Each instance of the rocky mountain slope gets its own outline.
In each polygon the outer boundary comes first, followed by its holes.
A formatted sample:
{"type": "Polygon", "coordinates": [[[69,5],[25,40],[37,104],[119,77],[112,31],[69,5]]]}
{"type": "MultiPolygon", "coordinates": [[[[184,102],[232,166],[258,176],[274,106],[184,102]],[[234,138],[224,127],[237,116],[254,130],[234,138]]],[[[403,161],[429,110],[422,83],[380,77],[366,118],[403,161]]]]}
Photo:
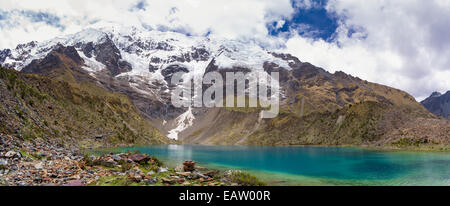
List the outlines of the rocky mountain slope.
{"type": "Polygon", "coordinates": [[[433,143],[444,144],[450,137],[450,125],[446,122],[442,122],[441,127],[418,134],[408,133],[407,137],[399,130],[417,131],[407,129],[411,127],[410,122],[416,122],[419,118],[422,122],[435,121],[435,117],[411,96],[404,91],[365,81],[342,72],[331,73],[300,60],[292,55],[267,51],[256,44],[229,40],[187,36],[178,33],[168,32],[150,31],[124,27],[109,27],[103,28],[87,29],[75,34],[57,38],[44,42],[32,42],[18,46],[14,49],[0,50],[0,64],[27,73],[37,74],[86,88],[95,85],[110,93],[126,95],[142,116],[166,136],[188,143],[209,144],[236,144],[281,145],[313,144],[336,145],[350,144],[393,145],[406,138],[420,141],[433,136],[433,143]],[[260,119],[261,108],[208,108],[202,107],[176,108],[170,103],[171,92],[180,85],[170,84],[169,80],[174,73],[181,71],[186,72],[185,79],[201,78],[206,72],[217,71],[222,74],[227,71],[239,71],[252,74],[276,71],[280,73],[280,114],[274,119],[260,119]]]}
{"type": "Polygon", "coordinates": [[[448,91],[444,94],[440,94],[442,93],[436,92],[432,93],[431,96],[421,102],[424,107],[434,114],[448,119],[450,118],[450,91],[448,91]]]}
{"type": "Polygon", "coordinates": [[[79,148],[71,148],[61,144],[57,139],[44,140],[38,139],[25,140],[11,135],[0,134],[0,186],[84,186],[88,185],[97,186],[167,186],[171,185],[178,186],[261,186],[266,184],[250,174],[235,170],[228,170],[222,173],[218,170],[210,170],[200,166],[196,166],[196,162],[187,161],[174,168],[168,168],[156,157],[134,151],[133,153],[102,154],[97,156],[84,154],[79,148]]]}
{"type": "MultiPolygon", "coordinates": [[[[21,73],[10,69],[0,68],[0,132],[14,135],[26,140],[36,138],[57,140],[63,145],[70,147],[81,147],[85,148],[110,146],[115,145],[170,143],[168,139],[141,117],[126,95],[112,93],[89,82],[77,82],[61,81],[35,75],[21,73]]],[[[68,72],[75,72],[67,69],[66,78],[76,78],[68,72]]],[[[59,70],[63,71],[70,65],[60,65],[59,70]]],[[[65,56],[55,51],[53,54],[64,58],[65,56]]]]}

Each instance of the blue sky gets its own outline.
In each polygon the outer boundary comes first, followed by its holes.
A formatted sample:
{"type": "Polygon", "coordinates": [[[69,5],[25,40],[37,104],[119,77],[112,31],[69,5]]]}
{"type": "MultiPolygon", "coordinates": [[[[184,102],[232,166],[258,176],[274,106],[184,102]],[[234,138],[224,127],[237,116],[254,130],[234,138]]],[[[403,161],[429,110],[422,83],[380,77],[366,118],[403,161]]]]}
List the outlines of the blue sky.
{"type": "Polygon", "coordinates": [[[328,12],[325,7],[328,1],[324,0],[313,0],[314,6],[307,8],[309,7],[300,6],[293,1],[291,1],[294,11],[293,15],[288,18],[283,18],[284,22],[283,26],[277,28],[277,21],[272,22],[267,25],[270,35],[277,36],[285,34],[290,35],[293,30],[300,35],[314,38],[318,38],[322,39],[326,41],[333,41],[333,35],[338,27],[339,16],[332,12],[328,12]]]}
{"type": "Polygon", "coordinates": [[[142,27],[149,29],[179,32],[190,35],[207,35],[212,38],[223,38],[257,42],[266,49],[293,54],[303,61],[310,62],[331,72],[340,70],[366,80],[387,85],[407,91],[419,100],[424,98],[434,91],[444,92],[450,89],[450,24],[450,0],[402,0],[390,1],[368,0],[361,1],[347,0],[127,0],[39,0],[1,0],[0,8],[0,49],[14,47],[18,44],[35,40],[42,41],[63,35],[74,33],[86,28],[112,24],[142,27]]]}

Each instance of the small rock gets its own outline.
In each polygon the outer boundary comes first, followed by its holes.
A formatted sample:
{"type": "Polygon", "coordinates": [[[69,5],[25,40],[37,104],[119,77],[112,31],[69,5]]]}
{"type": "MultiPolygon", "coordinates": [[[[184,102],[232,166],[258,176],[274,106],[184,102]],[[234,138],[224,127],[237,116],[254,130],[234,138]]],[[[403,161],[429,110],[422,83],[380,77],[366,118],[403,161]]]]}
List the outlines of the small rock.
{"type": "Polygon", "coordinates": [[[39,170],[39,169],[43,169],[44,165],[43,162],[40,162],[36,164],[35,163],[34,167],[39,170]]]}
{"type": "Polygon", "coordinates": [[[204,171],[209,170],[207,168],[199,166],[196,166],[195,169],[200,171],[204,171]]]}
{"type": "Polygon", "coordinates": [[[66,184],[63,186],[84,186],[84,185],[81,180],[73,180],[71,181],[70,181],[66,184]]]}
{"type": "Polygon", "coordinates": [[[8,165],[8,161],[4,159],[0,159],[0,166],[2,166],[6,167],[8,165]]]}
{"type": "Polygon", "coordinates": [[[190,176],[192,173],[190,172],[177,172],[176,174],[186,177],[190,176]]]}
{"type": "Polygon", "coordinates": [[[113,167],[117,165],[117,161],[116,163],[113,159],[109,159],[106,161],[106,165],[104,166],[113,167]]]}
{"type": "Polygon", "coordinates": [[[158,173],[161,173],[169,171],[168,170],[168,168],[165,168],[162,167],[158,168],[158,173]]]}
{"type": "Polygon", "coordinates": [[[5,155],[5,157],[10,158],[14,158],[12,157],[16,156],[16,152],[14,151],[8,151],[5,155]]]}
{"type": "Polygon", "coordinates": [[[48,155],[48,153],[43,151],[40,152],[36,155],[43,157],[47,157],[48,155]]]}
{"type": "Polygon", "coordinates": [[[201,174],[203,173],[195,172],[194,175],[196,178],[195,179],[201,178],[206,179],[210,178],[209,177],[205,175],[201,174]]]}
{"type": "Polygon", "coordinates": [[[219,171],[217,170],[213,170],[205,173],[203,174],[210,177],[213,177],[219,173],[219,171]]]}
{"type": "Polygon", "coordinates": [[[175,184],[175,180],[167,178],[161,178],[162,182],[164,183],[171,184],[175,184]]]}
{"type": "Polygon", "coordinates": [[[179,184],[181,184],[185,182],[185,179],[183,178],[180,178],[176,179],[176,182],[179,184]]]}
{"type": "Polygon", "coordinates": [[[113,155],[112,157],[114,161],[118,161],[117,162],[122,160],[122,158],[116,155],[113,155]]]}
{"type": "Polygon", "coordinates": [[[36,177],[36,179],[35,177],[33,181],[37,183],[42,183],[42,181],[43,181],[41,177],[36,177]]]}
{"type": "Polygon", "coordinates": [[[207,184],[210,186],[217,186],[221,183],[216,182],[212,182],[212,183],[207,184]]]}
{"type": "Polygon", "coordinates": [[[134,177],[137,183],[138,182],[142,181],[142,176],[138,175],[134,176],[134,177]]]}
{"type": "Polygon", "coordinates": [[[157,178],[149,178],[151,179],[147,179],[143,182],[148,185],[155,184],[157,182],[157,178]]]}
{"type": "Polygon", "coordinates": [[[141,164],[145,164],[151,159],[150,156],[142,154],[132,154],[134,155],[130,155],[128,158],[137,163],[141,164]]]}
{"type": "Polygon", "coordinates": [[[142,181],[142,176],[138,175],[136,175],[130,174],[128,178],[132,181],[138,183],[142,181]]]}
{"type": "Polygon", "coordinates": [[[183,166],[184,165],[179,164],[181,165],[177,165],[175,168],[175,171],[180,172],[184,171],[183,166]]]}

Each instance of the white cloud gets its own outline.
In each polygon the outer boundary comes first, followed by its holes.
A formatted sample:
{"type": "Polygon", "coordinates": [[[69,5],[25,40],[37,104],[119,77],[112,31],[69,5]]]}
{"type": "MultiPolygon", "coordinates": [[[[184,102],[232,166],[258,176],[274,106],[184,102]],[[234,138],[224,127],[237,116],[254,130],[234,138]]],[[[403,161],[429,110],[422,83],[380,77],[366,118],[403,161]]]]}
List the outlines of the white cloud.
{"type": "MultiPolygon", "coordinates": [[[[61,0],[55,1],[51,0],[41,1],[25,0],[21,1],[3,0],[1,10],[8,11],[18,10],[31,11],[39,11],[52,14],[60,18],[61,23],[68,28],[58,33],[48,33],[47,39],[63,33],[71,33],[75,30],[89,25],[96,20],[98,25],[110,22],[136,26],[146,25],[156,29],[161,28],[178,31],[184,31],[194,35],[203,35],[209,33],[218,37],[249,39],[266,39],[268,31],[266,27],[266,22],[277,21],[282,17],[287,18],[294,12],[289,0],[215,0],[147,0],[142,9],[131,9],[141,1],[135,0],[131,1],[115,0],[98,0],[94,1],[88,0],[61,0]]],[[[22,21],[7,29],[2,28],[1,34],[11,33],[10,28],[19,30],[20,36],[11,37],[6,41],[0,42],[0,48],[9,47],[18,43],[23,43],[32,39],[35,33],[40,33],[40,24],[26,20],[22,21]],[[31,25],[36,28],[23,29],[31,25]]],[[[9,16],[5,21],[13,21],[14,17],[9,16]]]]}
{"type": "Polygon", "coordinates": [[[331,71],[340,70],[374,82],[380,83],[405,90],[420,100],[431,94],[432,91],[445,91],[450,89],[450,21],[450,4],[446,1],[430,1],[412,0],[386,1],[376,0],[372,1],[332,0],[327,5],[328,12],[335,12],[340,16],[345,16],[344,21],[339,22],[338,37],[334,42],[314,41],[305,37],[295,36],[288,40],[286,51],[294,54],[304,61],[310,62],[331,71]],[[347,34],[350,28],[360,28],[350,38],[347,34]]]}
{"type": "Polygon", "coordinates": [[[295,6],[299,8],[308,9],[320,7],[320,5],[317,1],[311,0],[294,0],[294,2],[295,6]]]}

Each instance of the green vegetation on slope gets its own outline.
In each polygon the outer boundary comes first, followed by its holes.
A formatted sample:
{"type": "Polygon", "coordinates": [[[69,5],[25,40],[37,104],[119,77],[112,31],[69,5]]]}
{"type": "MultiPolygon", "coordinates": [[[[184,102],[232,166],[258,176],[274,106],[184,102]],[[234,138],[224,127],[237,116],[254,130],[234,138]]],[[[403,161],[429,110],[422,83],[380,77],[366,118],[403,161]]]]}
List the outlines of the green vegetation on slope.
{"type": "Polygon", "coordinates": [[[26,139],[31,138],[61,138],[61,143],[70,142],[75,142],[84,147],[109,146],[123,144],[156,144],[167,143],[169,140],[161,134],[144,119],[139,114],[126,95],[111,92],[97,86],[91,82],[85,81],[81,83],[60,81],[31,74],[24,74],[10,69],[0,68],[0,119],[2,123],[0,127],[0,132],[21,136],[26,139]]]}
{"type": "MultiPolygon", "coordinates": [[[[338,109],[333,112],[313,112],[305,116],[301,116],[286,112],[282,112],[279,116],[273,119],[265,120],[263,127],[248,137],[247,143],[255,145],[374,145],[385,146],[391,145],[394,147],[403,145],[394,143],[400,137],[396,134],[392,134],[392,132],[404,127],[405,123],[413,120],[417,118],[414,113],[403,107],[397,107],[390,105],[377,102],[368,101],[350,105],[342,109],[338,109]]],[[[417,135],[411,135],[412,141],[417,142],[422,141],[424,134],[414,133],[417,135]]],[[[448,144],[444,140],[441,144],[448,144]]],[[[432,140],[426,143],[432,143],[432,140]]]]}

